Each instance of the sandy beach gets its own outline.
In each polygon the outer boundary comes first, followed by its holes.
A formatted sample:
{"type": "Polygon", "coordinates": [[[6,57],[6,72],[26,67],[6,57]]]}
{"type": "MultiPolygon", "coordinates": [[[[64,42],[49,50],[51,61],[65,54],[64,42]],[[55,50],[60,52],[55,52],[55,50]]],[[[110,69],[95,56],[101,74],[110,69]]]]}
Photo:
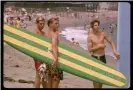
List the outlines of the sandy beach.
{"type": "MultiPolygon", "coordinates": [[[[5,43],[4,44],[4,78],[4,87],[7,88],[34,88],[33,85],[34,80],[35,76],[35,71],[34,62],[32,58],[16,50],[10,46],[5,43]],[[26,81],[24,82],[22,84],[22,81],[26,81]]],[[[60,88],[93,88],[93,84],[92,81],[86,80],[82,78],[72,75],[68,73],[64,72],[64,79],[60,81],[59,89],[60,88]]],[[[75,21],[76,22],[78,26],[83,26],[83,22],[86,17],[85,16],[83,20],[77,19],[66,18],[61,17],[60,20],[60,28],[59,32],[60,32],[65,29],[63,28],[70,27],[74,26],[75,21]]],[[[111,12],[116,14],[113,16],[115,17],[111,16],[110,17],[115,19],[111,19],[112,21],[108,20],[110,21],[104,20],[102,18],[101,24],[102,24],[101,26],[106,28],[106,27],[108,28],[106,24],[111,23],[113,21],[117,22],[116,17],[117,19],[117,12],[111,12]]],[[[115,68],[116,66],[116,60],[114,60],[114,58],[110,56],[106,56],[107,60],[107,65],[111,66],[115,68]]],[[[89,52],[80,47],[74,46],[70,46],[80,51],[89,55],[91,54],[89,52]]],[[[69,45],[70,41],[67,40],[60,35],[59,38],[60,42],[62,42],[66,44],[67,45],[69,45]]],[[[34,23],[33,25],[27,27],[27,30],[29,30],[33,31],[35,28],[36,27],[34,23]]],[[[104,85],[103,84],[103,88],[115,88],[115,87],[104,85]]],[[[47,31],[48,29],[47,25],[45,25],[44,31],[47,31]]],[[[107,28],[105,32],[109,34],[110,29],[109,31],[107,28]]],[[[115,40],[116,36],[116,32],[112,40],[115,40]]],[[[115,42],[116,44],[116,41],[115,42]]]]}

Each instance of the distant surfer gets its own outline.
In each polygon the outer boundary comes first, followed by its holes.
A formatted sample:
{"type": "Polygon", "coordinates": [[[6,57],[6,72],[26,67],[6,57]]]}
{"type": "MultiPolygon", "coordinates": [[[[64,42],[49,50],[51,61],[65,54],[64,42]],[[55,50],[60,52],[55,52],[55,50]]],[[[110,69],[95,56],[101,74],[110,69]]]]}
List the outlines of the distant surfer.
{"type": "MultiPolygon", "coordinates": [[[[105,32],[100,32],[99,29],[100,21],[98,20],[94,20],[90,23],[92,30],[93,31],[88,33],[88,39],[87,37],[88,42],[87,40],[88,44],[88,50],[91,54],[91,56],[103,62],[104,63],[106,63],[105,50],[106,44],[105,46],[104,40],[106,40],[111,44],[113,51],[113,52],[117,59],[120,57],[117,51],[116,50],[114,42],[112,41],[110,37],[107,36],[105,32]]],[[[102,88],[102,84],[100,83],[93,82],[94,89],[95,88],[102,88]]]]}
{"type": "Polygon", "coordinates": [[[74,38],[70,39],[72,40],[70,44],[71,45],[79,45],[79,42],[77,40],[76,42],[74,38]]]}

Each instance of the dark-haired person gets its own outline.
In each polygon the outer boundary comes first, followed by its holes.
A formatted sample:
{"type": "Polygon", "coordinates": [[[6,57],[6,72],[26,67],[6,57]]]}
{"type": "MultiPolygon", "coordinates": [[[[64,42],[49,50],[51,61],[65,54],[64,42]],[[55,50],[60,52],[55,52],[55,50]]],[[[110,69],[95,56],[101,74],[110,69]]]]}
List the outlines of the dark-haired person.
{"type": "MultiPolygon", "coordinates": [[[[88,41],[88,50],[91,54],[91,56],[97,59],[106,64],[105,50],[106,44],[105,46],[104,40],[105,40],[109,41],[107,42],[111,44],[113,51],[113,52],[117,59],[120,57],[117,51],[116,50],[115,45],[111,38],[108,37],[105,32],[99,31],[100,20],[99,22],[99,20],[93,20],[91,23],[92,32],[89,32],[88,35],[87,41],[88,39],[87,43],[88,41]]],[[[102,88],[102,84],[100,83],[93,82],[94,89],[95,88],[102,88]]]]}

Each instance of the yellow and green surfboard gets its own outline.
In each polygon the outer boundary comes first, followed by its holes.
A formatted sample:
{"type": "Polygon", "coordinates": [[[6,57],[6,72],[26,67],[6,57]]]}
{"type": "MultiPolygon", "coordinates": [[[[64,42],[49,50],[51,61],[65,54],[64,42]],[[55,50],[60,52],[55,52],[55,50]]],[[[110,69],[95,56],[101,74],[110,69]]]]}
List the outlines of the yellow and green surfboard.
{"type": "MultiPolygon", "coordinates": [[[[109,66],[94,58],[82,53],[81,52],[70,47],[60,42],[58,47],[59,51],[59,65],[56,67],[59,69],[72,74],[83,78],[86,79],[97,82],[112,86],[117,86],[115,87],[124,86],[126,83],[126,79],[124,75],[118,71],[113,68],[109,66]]],[[[34,33],[24,29],[16,28],[6,25],[4,25],[4,42],[23,53],[36,59],[37,60],[44,62],[48,64],[51,64],[54,59],[52,54],[48,52],[48,48],[51,47],[51,40],[45,37],[34,33]]]]}

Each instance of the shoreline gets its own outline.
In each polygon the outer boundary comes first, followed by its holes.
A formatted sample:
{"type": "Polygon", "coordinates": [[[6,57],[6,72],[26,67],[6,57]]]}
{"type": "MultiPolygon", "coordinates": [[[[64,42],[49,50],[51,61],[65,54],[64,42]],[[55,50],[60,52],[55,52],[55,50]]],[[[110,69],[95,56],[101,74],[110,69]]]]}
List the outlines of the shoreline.
{"type": "MultiPolygon", "coordinates": [[[[60,36],[60,41],[68,46],[69,46],[87,55],[91,56],[91,55],[88,51],[83,49],[82,47],[78,46],[72,46],[68,44],[71,43],[70,41],[65,39],[64,37],[60,36]]],[[[105,54],[107,61],[107,65],[109,65],[113,67],[116,67],[116,64],[115,64],[116,62],[116,61],[112,56],[106,55],[105,54]],[[115,65],[111,64],[109,63],[111,58],[113,60],[115,61],[113,62],[115,65]],[[109,62],[108,63],[108,58],[109,58],[109,62]]]]}

